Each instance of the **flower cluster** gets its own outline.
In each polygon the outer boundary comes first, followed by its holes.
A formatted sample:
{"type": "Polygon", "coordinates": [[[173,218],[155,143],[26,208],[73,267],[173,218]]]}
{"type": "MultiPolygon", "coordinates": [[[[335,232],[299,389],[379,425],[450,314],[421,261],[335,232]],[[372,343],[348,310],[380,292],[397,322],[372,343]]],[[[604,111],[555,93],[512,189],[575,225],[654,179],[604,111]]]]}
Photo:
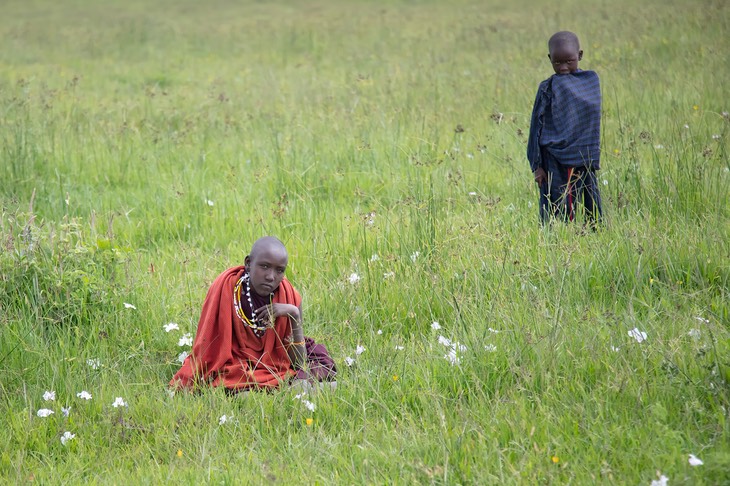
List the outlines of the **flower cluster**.
{"type": "MultiPolygon", "coordinates": [[[[191,347],[193,343],[193,339],[191,333],[184,333],[178,340],[178,347],[191,347]]],[[[169,333],[172,331],[179,331],[180,329],[179,325],[175,322],[171,322],[163,326],[163,330],[167,333],[169,333]]],[[[189,350],[183,350],[177,357],[178,362],[182,364],[189,355],[189,350]]]]}
{"type": "Polygon", "coordinates": [[[314,412],[316,409],[316,405],[305,398],[306,396],[306,392],[304,393],[298,394],[293,398],[296,400],[300,400],[303,405],[305,406],[305,408],[311,412],[314,412]]]}
{"type": "MultiPolygon", "coordinates": [[[[353,366],[356,361],[357,360],[349,356],[346,356],[344,360],[346,365],[349,366],[347,367],[353,366]]],[[[358,344],[355,350],[355,355],[358,356],[367,350],[364,346],[358,344]]]]}
{"type": "Polygon", "coordinates": [[[444,357],[452,366],[456,366],[460,365],[461,359],[458,353],[464,353],[467,349],[467,347],[457,341],[453,342],[447,338],[442,335],[439,335],[438,342],[448,348],[448,352],[444,357]]]}
{"type": "MultiPolygon", "coordinates": [[[[72,440],[76,438],[76,434],[69,431],[64,431],[60,438],[62,445],[65,446],[72,440]]],[[[42,408],[36,411],[37,418],[47,418],[54,414],[54,410],[47,408],[42,408]]],[[[52,390],[43,392],[43,400],[47,402],[52,402],[56,400],[56,392],[52,390]]],[[[92,400],[92,396],[88,391],[84,390],[83,391],[76,393],[77,398],[88,401],[92,400]]],[[[112,403],[112,407],[116,408],[121,407],[127,407],[128,405],[123,399],[122,397],[116,397],[115,401],[112,403]]],[[[65,407],[61,406],[61,411],[64,418],[68,418],[70,416],[71,408],[70,406],[65,407]]]]}

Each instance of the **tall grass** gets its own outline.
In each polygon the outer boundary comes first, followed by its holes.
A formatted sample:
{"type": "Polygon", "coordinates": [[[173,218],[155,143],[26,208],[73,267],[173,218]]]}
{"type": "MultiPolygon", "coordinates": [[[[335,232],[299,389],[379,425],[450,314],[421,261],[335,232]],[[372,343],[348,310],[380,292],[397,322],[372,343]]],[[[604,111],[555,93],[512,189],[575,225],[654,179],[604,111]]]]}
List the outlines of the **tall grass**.
{"type": "Polygon", "coordinates": [[[125,483],[129,482],[306,483],[648,484],[660,471],[675,484],[730,484],[729,406],[730,177],[725,50],[730,12],[724,2],[567,2],[547,10],[533,2],[233,2],[205,5],[193,2],[55,3],[7,2],[0,20],[0,107],[0,371],[1,477],[7,482],[125,483]],[[289,278],[304,296],[305,333],[326,344],[339,365],[338,389],[311,397],[317,408],[310,413],[289,389],[234,399],[217,390],[170,397],[165,386],[177,368],[181,335],[194,332],[206,289],[219,272],[242,261],[254,239],[265,234],[278,235],[290,250],[289,278]],[[577,225],[539,226],[536,193],[524,155],[532,103],[538,83],[549,75],[545,39],[561,28],[578,32],[585,52],[581,67],[600,73],[604,97],[601,185],[607,224],[594,234],[577,225]],[[439,335],[464,346],[453,366],[439,335]],[[648,336],[641,344],[628,335],[635,327],[648,336]],[[705,465],[691,468],[687,454],[700,456],[705,465]],[[77,435],[64,446],[59,439],[66,430],[77,435]],[[35,415],[41,407],[55,410],[47,419],[35,415]],[[56,391],[55,402],[42,400],[46,390],[56,391]],[[165,333],[168,322],[177,322],[181,330],[165,333]],[[84,389],[94,396],[89,402],[76,396],[84,389]],[[129,406],[111,406],[120,395],[129,406]]]}

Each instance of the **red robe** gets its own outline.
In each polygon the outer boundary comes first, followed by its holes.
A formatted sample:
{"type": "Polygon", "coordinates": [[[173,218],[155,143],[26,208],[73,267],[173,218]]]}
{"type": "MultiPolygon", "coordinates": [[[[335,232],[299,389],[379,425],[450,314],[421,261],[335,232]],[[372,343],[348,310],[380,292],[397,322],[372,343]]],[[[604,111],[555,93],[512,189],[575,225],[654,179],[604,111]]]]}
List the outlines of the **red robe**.
{"type": "MultiPolygon", "coordinates": [[[[212,386],[223,386],[234,390],[259,387],[275,387],[295,374],[285,347],[292,334],[290,319],[286,316],[277,317],[273,328],[268,328],[261,338],[257,337],[251,328],[244,325],[235,312],[233,297],[233,288],[243,273],[244,267],[238,266],[227,270],[218,276],[210,288],[204,302],[191,355],[186,358],[182,366],[169,383],[172,387],[191,388],[197,384],[208,384],[212,386]]],[[[274,295],[273,302],[290,304],[300,307],[301,296],[284,277],[274,295]]]]}

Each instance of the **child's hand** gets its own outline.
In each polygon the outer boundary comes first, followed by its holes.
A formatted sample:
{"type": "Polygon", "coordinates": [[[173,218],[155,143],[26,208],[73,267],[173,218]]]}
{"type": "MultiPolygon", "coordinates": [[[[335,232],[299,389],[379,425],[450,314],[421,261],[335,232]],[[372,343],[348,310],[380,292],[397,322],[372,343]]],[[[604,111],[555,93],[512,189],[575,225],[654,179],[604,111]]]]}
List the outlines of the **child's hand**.
{"type": "Polygon", "coordinates": [[[274,303],[269,305],[265,305],[255,310],[257,321],[272,323],[280,316],[288,316],[298,323],[300,317],[298,308],[294,305],[282,303],[274,303]]]}
{"type": "Polygon", "coordinates": [[[535,182],[539,185],[543,185],[547,180],[547,174],[545,170],[541,167],[538,168],[538,169],[533,172],[535,182]]]}

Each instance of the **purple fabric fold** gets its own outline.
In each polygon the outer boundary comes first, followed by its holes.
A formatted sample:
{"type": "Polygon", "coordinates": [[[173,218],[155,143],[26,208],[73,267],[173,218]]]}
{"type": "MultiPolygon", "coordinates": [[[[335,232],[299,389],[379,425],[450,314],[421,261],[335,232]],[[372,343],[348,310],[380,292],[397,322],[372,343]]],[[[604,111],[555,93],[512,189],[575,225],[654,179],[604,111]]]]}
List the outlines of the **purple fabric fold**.
{"type": "Polygon", "coordinates": [[[337,372],[335,363],[324,345],[316,343],[311,337],[305,337],[305,344],[307,356],[306,359],[306,369],[297,370],[296,379],[312,381],[335,381],[337,372]]]}

